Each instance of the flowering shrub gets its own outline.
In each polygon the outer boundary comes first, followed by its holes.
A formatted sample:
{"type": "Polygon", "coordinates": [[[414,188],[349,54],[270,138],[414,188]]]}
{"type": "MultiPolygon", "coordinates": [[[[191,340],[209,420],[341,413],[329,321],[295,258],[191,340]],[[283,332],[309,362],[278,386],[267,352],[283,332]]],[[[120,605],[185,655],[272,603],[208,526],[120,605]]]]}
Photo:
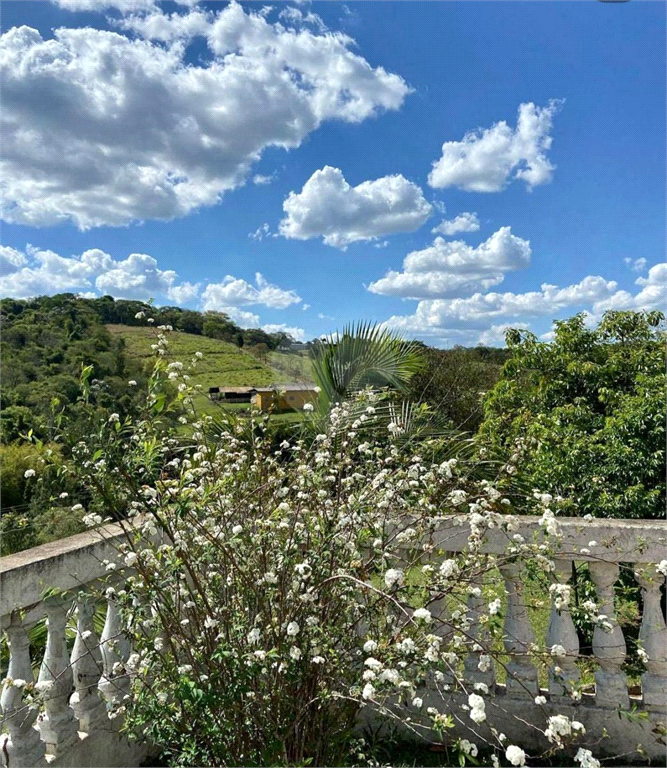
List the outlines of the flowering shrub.
{"type": "MultiPolygon", "coordinates": [[[[256,416],[225,431],[211,430],[211,418],[190,418],[191,439],[158,436],[150,414],[135,423],[110,417],[92,443],[77,447],[82,482],[102,496],[113,517],[121,519],[125,537],[108,569],[111,577],[104,596],[115,598],[134,649],[128,661],[116,664],[113,677],[121,688],[129,676],[130,690],[108,713],[113,718],[123,715],[125,729],[159,745],[173,765],[337,765],[346,760],[356,720],[370,711],[434,742],[444,741],[456,718],[480,738],[457,742],[462,760],[473,759],[483,747],[513,765],[526,765],[526,752],[493,728],[486,729],[489,686],[477,678],[502,660],[502,602],[496,590],[498,564],[529,560],[546,574],[554,569],[547,544],[522,541],[503,514],[508,502],[500,491],[507,471],[494,482],[478,474],[469,462],[448,455],[449,446],[438,439],[396,442],[394,432],[379,417],[380,395],[369,391],[332,407],[321,433],[283,441],[276,450],[266,431],[267,416],[256,416]],[[447,555],[447,539],[438,534],[447,516],[454,514],[468,535],[464,552],[447,555]],[[508,550],[493,558],[483,548],[489,527],[505,531],[508,550]]],[[[560,715],[548,721],[544,734],[557,750],[584,728],[560,715]]],[[[148,389],[149,407],[165,410],[157,381],[165,374],[177,382],[185,369],[160,359],[148,389]]],[[[543,506],[542,525],[547,537],[559,535],[548,495],[534,499],[543,506]]],[[[533,648],[531,658],[541,664],[566,651],[555,647],[545,653],[533,648]]],[[[102,523],[100,514],[79,510],[90,528],[102,523]]],[[[180,380],[178,406],[188,404],[189,387],[180,380]]],[[[584,750],[581,764],[593,768],[597,761],[584,750]]],[[[560,588],[558,598],[565,607],[570,595],[560,588]]],[[[157,350],[167,348],[164,333],[157,350]]]]}

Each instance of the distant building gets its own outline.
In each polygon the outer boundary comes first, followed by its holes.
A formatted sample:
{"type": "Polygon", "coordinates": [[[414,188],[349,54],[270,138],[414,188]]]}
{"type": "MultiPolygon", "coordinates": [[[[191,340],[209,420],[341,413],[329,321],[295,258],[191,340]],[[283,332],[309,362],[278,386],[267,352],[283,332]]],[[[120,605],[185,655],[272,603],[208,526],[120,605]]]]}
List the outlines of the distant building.
{"type": "Polygon", "coordinates": [[[309,345],[305,342],[291,341],[288,339],[283,339],[277,347],[276,350],[280,352],[290,352],[301,351],[309,349],[309,345]]]}
{"type": "Polygon", "coordinates": [[[313,384],[277,384],[264,387],[257,387],[252,397],[251,402],[262,411],[267,411],[272,408],[279,410],[302,410],[306,403],[315,403],[319,396],[313,384]]]}
{"type": "Polygon", "coordinates": [[[245,402],[250,403],[252,397],[257,390],[255,387],[210,387],[208,392],[211,400],[221,400],[227,402],[245,402]]]}

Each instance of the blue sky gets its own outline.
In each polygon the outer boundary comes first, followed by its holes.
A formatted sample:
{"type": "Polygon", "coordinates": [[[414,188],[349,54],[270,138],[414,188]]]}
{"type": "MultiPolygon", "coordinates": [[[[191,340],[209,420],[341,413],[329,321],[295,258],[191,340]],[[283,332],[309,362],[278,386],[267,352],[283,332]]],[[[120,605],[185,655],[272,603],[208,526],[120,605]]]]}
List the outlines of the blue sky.
{"type": "Polygon", "coordinates": [[[548,340],[553,320],[586,310],[593,324],[607,308],[663,308],[667,294],[665,251],[665,5],[657,2],[372,2],[227,5],[221,2],[181,5],[140,0],[61,0],[49,2],[3,2],[3,219],[0,294],[25,296],[69,290],[225,311],[244,325],[288,328],[299,338],[312,338],[360,318],[380,321],[434,345],[501,343],[505,327],[527,327],[548,340]]]}

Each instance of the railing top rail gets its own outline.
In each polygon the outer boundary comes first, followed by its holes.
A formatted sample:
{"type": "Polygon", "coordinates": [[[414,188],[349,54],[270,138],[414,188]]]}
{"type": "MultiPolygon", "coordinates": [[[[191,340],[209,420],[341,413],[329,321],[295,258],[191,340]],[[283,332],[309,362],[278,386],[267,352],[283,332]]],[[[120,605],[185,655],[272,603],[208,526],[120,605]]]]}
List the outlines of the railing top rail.
{"type": "MultiPolygon", "coordinates": [[[[47,589],[75,590],[105,575],[106,569],[103,560],[113,558],[116,543],[124,536],[122,525],[113,524],[0,558],[0,616],[5,616],[14,610],[26,608],[39,603],[47,589]]],[[[610,562],[657,563],[667,558],[667,520],[641,520],[557,518],[562,536],[554,542],[556,554],[561,557],[579,560],[604,560],[610,562]]],[[[506,515],[502,520],[512,524],[510,533],[498,527],[487,529],[484,550],[493,554],[504,554],[515,533],[520,533],[526,541],[544,540],[544,532],[538,517],[506,515]]],[[[455,552],[465,550],[470,530],[467,523],[461,524],[462,516],[444,516],[435,535],[435,542],[442,550],[455,552]]]]}
{"type": "MultiPolygon", "coordinates": [[[[555,554],[561,558],[583,561],[603,560],[608,562],[657,563],[667,558],[667,520],[586,519],[569,517],[556,518],[559,530],[559,537],[546,537],[538,516],[505,515],[502,522],[511,524],[509,532],[500,527],[489,528],[485,535],[484,551],[493,554],[504,554],[514,534],[519,533],[528,542],[535,540],[542,542],[549,540],[555,554]]],[[[435,535],[436,544],[444,550],[455,552],[465,549],[470,532],[468,523],[461,524],[461,516],[447,516],[440,525],[435,535]]]]}
{"type": "Polygon", "coordinates": [[[124,537],[122,525],[114,524],[78,534],[0,558],[0,616],[5,616],[14,610],[26,608],[40,602],[47,590],[56,588],[62,591],[75,590],[105,575],[106,569],[102,561],[111,559],[115,551],[114,546],[124,537]]]}

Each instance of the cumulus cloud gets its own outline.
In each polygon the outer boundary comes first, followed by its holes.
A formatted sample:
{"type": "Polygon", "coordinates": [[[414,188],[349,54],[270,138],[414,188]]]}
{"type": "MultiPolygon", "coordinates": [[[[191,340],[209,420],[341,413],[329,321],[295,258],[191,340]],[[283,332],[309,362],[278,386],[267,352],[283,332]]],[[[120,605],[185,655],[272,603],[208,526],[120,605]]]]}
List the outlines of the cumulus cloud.
{"type": "Polygon", "coordinates": [[[251,167],[268,147],[295,148],[327,119],[355,123],[401,106],[410,89],[401,77],[374,66],[352,50],[354,41],[345,34],[302,27],[298,30],[268,21],[264,12],[247,12],[234,1],[219,11],[206,12],[196,9],[168,15],[158,9],[126,18],[117,32],[91,28],[57,28],[48,39],[29,26],[10,28],[0,39],[0,64],[4,70],[2,126],[3,136],[2,175],[3,216],[7,221],[38,226],[70,221],[82,229],[105,225],[125,225],[141,219],[171,219],[220,200],[223,193],[244,183],[251,167]],[[185,64],[186,43],[198,35],[208,46],[208,57],[203,63],[185,64]]]}
{"type": "Polygon", "coordinates": [[[463,212],[455,217],[454,219],[444,220],[430,231],[434,234],[440,234],[450,236],[463,232],[473,232],[479,230],[480,226],[479,220],[477,214],[473,212],[463,212]]]}
{"type": "Polygon", "coordinates": [[[285,333],[289,335],[297,341],[305,341],[305,330],[301,328],[284,324],[265,324],[261,328],[268,333],[285,333]]]}
{"type": "Polygon", "coordinates": [[[293,304],[301,302],[301,299],[295,291],[282,289],[268,282],[258,271],[255,277],[256,285],[253,285],[242,279],[227,275],[221,283],[209,283],[204,289],[201,295],[203,310],[214,310],[227,312],[230,307],[239,307],[247,305],[259,304],[278,309],[283,309],[293,304]]]}
{"type": "Polygon", "coordinates": [[[355,187],[350,186],[339,169],[328,166],[314,172],[304,185],[300,193],[291,192],[284,202],[282,207],[287,215],[280,223],[279,228],[283,237],[304,240],[321,236],[326,244],[343,249],[355,241],[366,241],[401,232],[412,232],[421,226],[432,213],[432,205],[425,200],[421,188],[399,174],[360,183],[355,187]]]}
{"type": "Polygon", "coordinates": [[[543,284],[540,291],[521,293],[478,293],[466,298],[423,300],[419,302],[413,315],[392,316],[385,324],[411,335],[426,336],[442,339],[458,335],[470,343],[475,339],[489,343],[508,327],[527,327],[526,318],[552,317],[563,310],[594,305],[615,294],[618,283],[596,276],[588,276],[578,283],[562,288],[548,284],[543,284]]]}
{"type": "Polygon", "coordinates": [[[260,317],[243,307],[253,305],[281,309],[302,301],[295,291],[283,289],[270,283],[258,272],[255,277],[255,285],[229,275],[220,283],[209,283],[202,291],[200,283],[180,281],[175,271],[160,269],[156,259],[146,254],[132,253],[124,260],[116,260],[100,249],[90,249],[77,256],[64,257],[50,250],[27,246],[24,252],[5,246],[0,248],[0,263],[2,267],[0,281],[0,296],[22,298],[66,292],[77,293],[90,298],[105,294],[126,299],[167,301],[178,305],[199,304],[201,309],[224,311],[242,327],[260,327],[260,317]]]}
{"type": "Polygon", "coordinates": [[[647,277],[638,277],[634,283],[642,288],[635,294],[625,290],[617,291],[612,295],[596,302],[593,307],[593,314],[598,318],[606,310],[664,310],[667,305],[667,263],[658,263],[649,269],[647,277]]]}
{"type": "Polygon", "coordinates": [[[188,283],[179,283],[177,272],[159,269],[157,260],[147,254],[133,253],[123,260],[115,260],[107,253],[99,249],[88,249],[80,255],[64,257],[48,249],[41,249],[28,245],[24,253],[14,249],[2,248],[3,269],[0,281],[0,293],[4,296],[23,298],[59,292],[81,292],[90,294],[92,289],[102,294],[109,294],[119,298],[146,300],[152,297],[163,297],[173,300],[189,300],[197,297],[198,287],[188,283]],[[14,269],[5,269],[5,261],[14,269]]]}
{"type": "Polygon", "coordinates": [[[8,275],[15,272],[25,265],[27,264],[27,258],[22,252],[10,247],[0,245],[0,276],[8,275]]]}
{"type": "Polygon", "coordinates": [[[52,0],[54,4],[66,10],[74,12],[89,11],[101,12],[110,9],[115,9],[123,13],[142,11],[157,10],[157,5],[155,0],[52,0]]]}
{"type": "Polygon", "coordinates": [[[461,141],[448,141],[443,144],[441,158],[434,162],[428,180],[431,187],[442,188],[454,186],[467,191],[482,192],[499,192],[512,180],[523,180],[529,189],[551,181],[555,167],[546,156],[552,142],[551,132],[553,118],[563,102],[553,100],[545,107],[538,107],[532,103],[522,103],[519,108],[516,128],[512,129],[505,121],[496,122],[491,128],[468,132],[461,141]]]}
{"type": "Polygon", "coordinates": [[[639,272],[645,271],[647,264],[647,259],[642,257],[643,258],[634,259],[627,257],[624,260],[624,264],[634,271],[639,272]]]}
{"type": "Polygon", "coordinates": [[[404,260],[402,272],[391,270],[382,278],[370,284],[367,289],[374,293],[418,299],[423,298],[440,298],[459,295],[463,292],[481,288],[486,289],[503,281],[505,272],[521,268],[529,265],[531,254],[530,242],[511,234],[511,227],[502,227],[477,247],[472,247],[462,241],[447,241],[437,236],[432,245],[422,250],[409,253],[404,260]]]}

